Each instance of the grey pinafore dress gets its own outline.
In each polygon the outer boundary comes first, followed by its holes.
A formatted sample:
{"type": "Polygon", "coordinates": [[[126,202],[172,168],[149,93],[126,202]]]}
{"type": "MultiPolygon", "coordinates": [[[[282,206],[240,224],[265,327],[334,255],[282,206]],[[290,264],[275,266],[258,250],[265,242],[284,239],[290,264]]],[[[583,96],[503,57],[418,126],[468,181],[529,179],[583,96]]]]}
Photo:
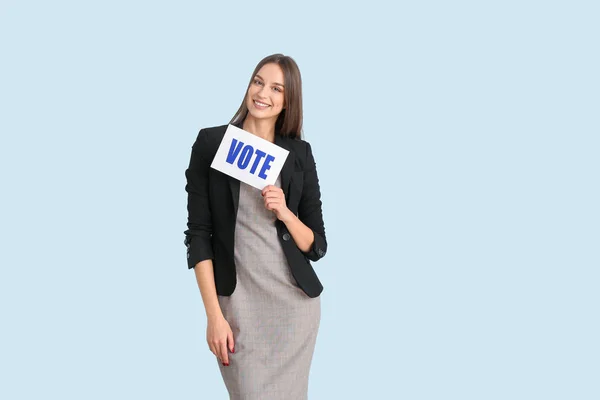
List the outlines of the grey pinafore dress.
{"type": "MultiPolygon", "coordinates": [[[[240,181],[240,191],[235,233],[234,252],[237,280],[235,289],[231,296],[218,296],[220,307],[233,332],[236,353],[229,352],[229,366],[224,366],[217,360],[226,387],[232,400],[307,400],[309,372],[320,322],[321,310],[320,297],[310,298],[300,289],[292,275],[277,235],[275,214],[265,208],[261,191],[240,181]]],[[[280,188],[280,176],[274,185],[280,188]]]]}

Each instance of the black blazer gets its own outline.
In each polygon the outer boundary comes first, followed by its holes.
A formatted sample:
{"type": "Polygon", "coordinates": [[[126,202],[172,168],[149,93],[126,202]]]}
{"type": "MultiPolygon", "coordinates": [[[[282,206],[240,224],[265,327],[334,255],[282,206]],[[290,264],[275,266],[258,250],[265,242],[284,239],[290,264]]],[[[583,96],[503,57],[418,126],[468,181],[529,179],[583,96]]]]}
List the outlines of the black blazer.
{"type": "MultiPolygon", "coordinates": [[[[208,259],[213,259],[216,290],[219,295],[229,296],[233,293],[236,285],[236,273],[234,259],[234,233],[239,196],[240,181],[210,167],[228,125],[201,129],[192,147],[190,162],[185,174],[187,181],[185,189],[188,194],[188,220],[185,241],[189,269],[194,268],[198,262],[208,259]]],[[[275,144],[290,151],[281,171],[281,187],[284,193],[287,207],[314,233],[314,242],[311,249],[305,253],[298,248],[283,222],[277,219],[275,223],[279,239],[292,274],[300,288],[310,297],[318,297],[324,288],[308,260],[317,261],[325,255],[327,247],[320,196],[320,190],[316,167],[310,144],[303,140],[284,137],[276,133],[275,144]]],[[[240,122],[237,127],[243,128],[240,122]]]]}

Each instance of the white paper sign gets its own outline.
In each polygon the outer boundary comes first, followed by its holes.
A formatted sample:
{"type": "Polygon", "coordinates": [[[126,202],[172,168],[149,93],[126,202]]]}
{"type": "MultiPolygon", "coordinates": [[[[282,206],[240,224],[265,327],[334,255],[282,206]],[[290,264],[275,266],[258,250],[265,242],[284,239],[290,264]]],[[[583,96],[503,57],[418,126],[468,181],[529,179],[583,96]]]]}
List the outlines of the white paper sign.
{"type": "Polygon", "coordinates": [[[289,153],[290,152],[272,143],[233,125],[229,125],[213,160],[211,167],[254,187],[262,190],[265,186],[274,184],[280,172],[289,153]]]}

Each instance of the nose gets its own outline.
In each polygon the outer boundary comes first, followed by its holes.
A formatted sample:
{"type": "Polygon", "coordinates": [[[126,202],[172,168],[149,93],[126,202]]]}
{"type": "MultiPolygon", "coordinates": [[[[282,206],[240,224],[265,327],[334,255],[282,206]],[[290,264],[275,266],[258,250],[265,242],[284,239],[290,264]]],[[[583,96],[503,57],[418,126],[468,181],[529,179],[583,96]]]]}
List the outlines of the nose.
{"type": "Polygon", "coordinates": [[[266,89],[266,85],[263,85],[260,89],[257,94],[262,98],[266,98],[267,97],[265,91],[266,89]]]}

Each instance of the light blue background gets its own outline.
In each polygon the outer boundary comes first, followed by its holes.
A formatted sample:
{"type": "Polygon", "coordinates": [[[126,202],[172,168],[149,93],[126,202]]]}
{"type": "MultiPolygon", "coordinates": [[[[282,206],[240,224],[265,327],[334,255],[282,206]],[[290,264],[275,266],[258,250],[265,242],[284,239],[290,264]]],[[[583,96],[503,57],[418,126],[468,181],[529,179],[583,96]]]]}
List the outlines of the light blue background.
{"type": "Polygon", "coordinates": [[[254,66],[262,57],[278,51],[296,58],[303,76],[305,137],[312,144],[321,180],[329,253],[314,266],[323,283],[321,326],[310,377],[309,399],[578,399],[600,399],[599,292],[600,243],[599,182],[599,8],[590,1],[402,2],[255,2],[40,2],[3,0],[0,7],[0,40],[1,306],[0,399],[227,399],[226,390],[205,339],[206,317],[193,272],[187,270],[183,237],[187,219],[184,173],[198,129],[227,123],[238,108],[254,66]]]}

